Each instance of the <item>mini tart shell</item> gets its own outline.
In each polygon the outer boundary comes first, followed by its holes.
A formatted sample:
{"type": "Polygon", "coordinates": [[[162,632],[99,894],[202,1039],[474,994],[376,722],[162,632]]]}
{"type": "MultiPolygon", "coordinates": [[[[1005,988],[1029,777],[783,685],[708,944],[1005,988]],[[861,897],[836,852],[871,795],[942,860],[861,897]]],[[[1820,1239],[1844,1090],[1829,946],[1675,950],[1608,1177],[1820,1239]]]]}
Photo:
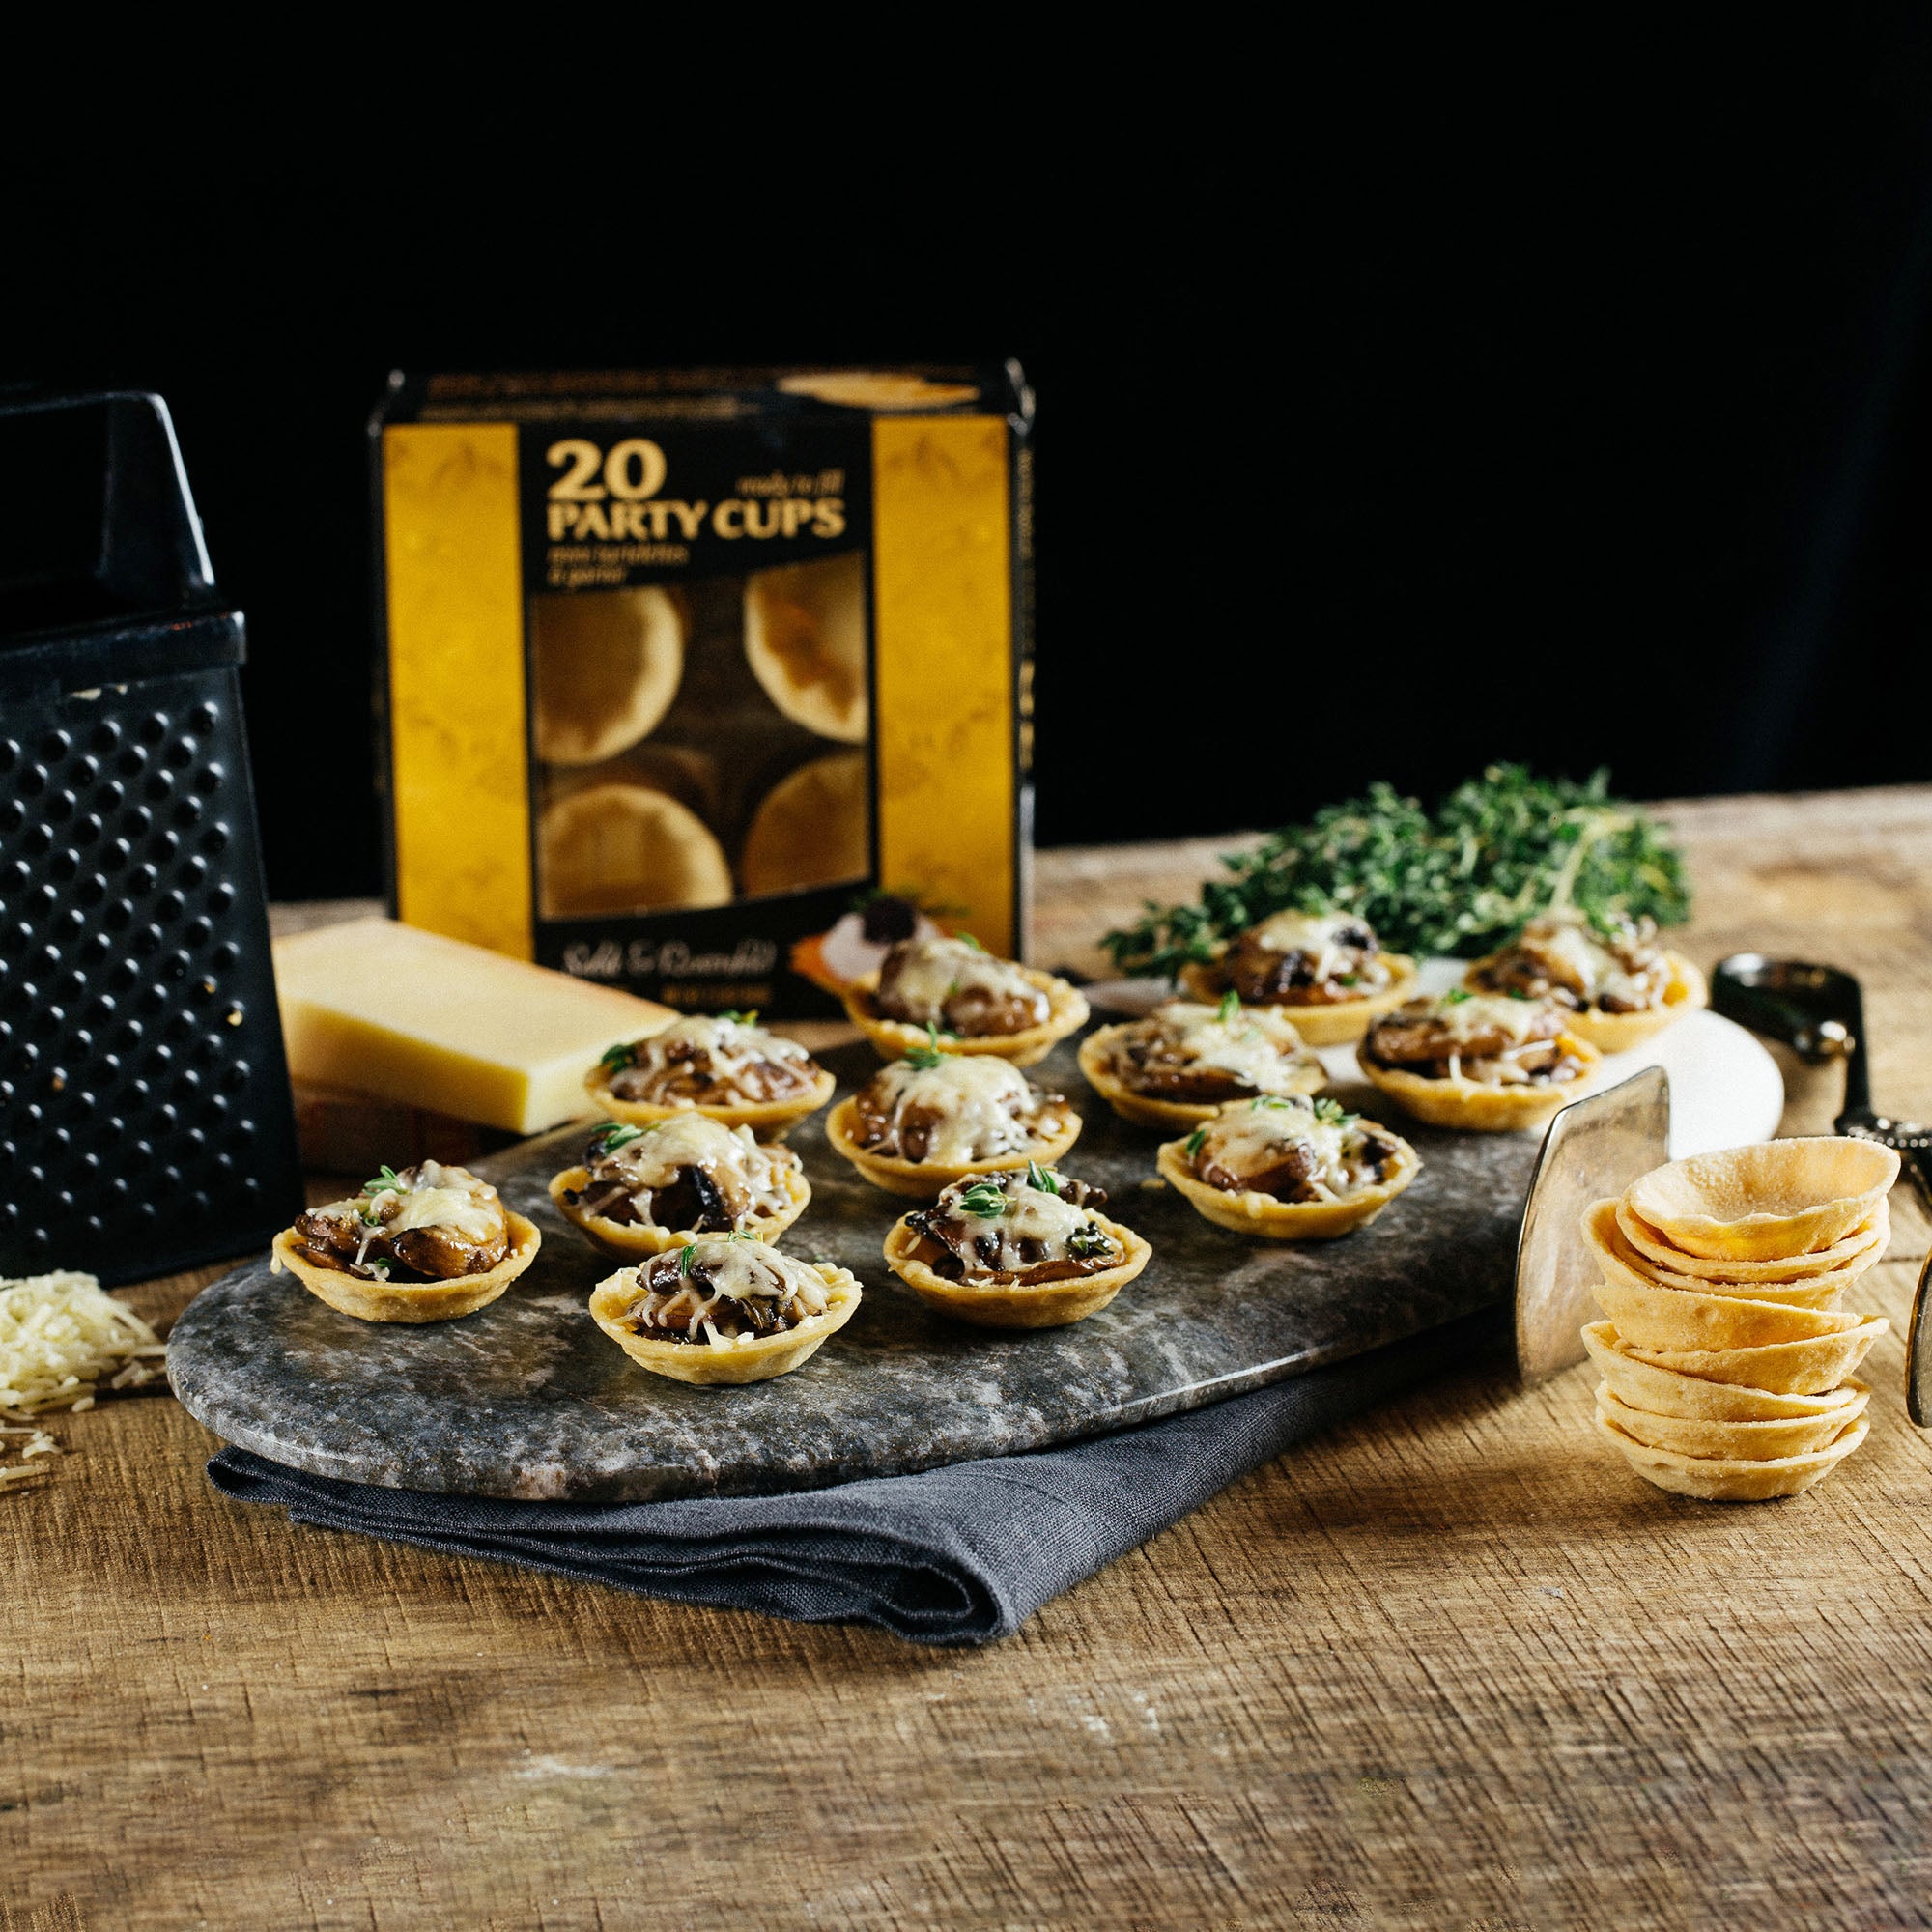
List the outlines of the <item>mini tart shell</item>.
{"type": "Polygon", "coordinates": [[[1288,1203],[1259,1191],[1233,1192],[1208,1185],[1194,1174],[1180,1140],[1164,1143],[1156,1151],[1158,1175],[1179,1191],[1205,1219],[1235,1233],[1284,1241],[1336,1238],[1369,1223],[1413,1181],[1422,1167],[1420,1157],[1406,1142],[1395,1137],[1401,1150],[1395,1174],[1388,1179],[1335,1202],[1288,1203]]]}
{"type": "Polygon", "coordinates": [[[848,1095],[829,1116],[824,1127],[829,1145],[868,1181],[885,1191],[908,1198],[932,1201],[950,1184],[976,1175],[1006,1172],[1025,1167],[1030,1160],[1049,1168],[1065,1155],[1081,1133],[1082,1121],[1068,1109],[1068,1124],[1062,1133],[1007,1155],[960,1165],[910,1161],[867,1151],[853,1139],[850,1129],[856,1114],[856,1098],[848,1095]]]}
{"type": "MultiPolygon", "coordinates": [[[[1386,953],[1379,955],[1391,970],[1391,983],[1381,991],[1354,1000],[1331,1003],[1246,1002],[1242,1005],[1272,1008],[1293,1023],[1306,1045],[1316,1047],[1345,1044],[1362,1038],[1373,1020],[1413,997],[1419,977],[1416,962],[1410,955],[1386,953]]],[[[1180,988],[1194,999],[1211,1005],[1227,990],[1218,965],[1190,964],[1182,967],[1179,977],[1180,988]]]]}
{"type": "Polygon", "coordinates": [[[981,1327],[1031,1329],[1070,1325],[1099,1311],[1143,1271],[1153,1252],[1148,1242],[1132,1231],[1096,1213],[1091,1217],[1124,1249],[1125,1259],[1116,1266],[1085,1276],[1038,1284],[948,1281],[913,1254],[920,1238],[903,1218],[888,1233],[883,1250],[886,1263],[924,1304],[950,1317],[981,1327]]]}
{"type": "Polygon", "coordinates": [[[859,1281],[845,1269],[822,1263],[813,1264],[830,1291],[827,1309],[781,1333],[725,1347],[703,1343],[672,1343],[642,1336],[624,1326],[621,1318],[636,1304],[638,1284],[635,1268],[623,1269],[600,1282],[589,1296],[588,1309],[597,1325],[644,1370],[691,1385],[743,1385],[782,1376],[803,1365],[830,1336],[845,1325],[860,1305],[863,1292],[859,1281]]]}
{"type": "MultiPolygon", "coordinates": [[[[1128,1086],[1114,1067],[1113,1053],[1119,1038],[1129,1031],[1131,1022],[1100,1028],[1080,1042],[1077,1062],[1086,1080],[1120,1118],[1140,1125],[1165,1129],[1189,1129],[1213,1118],[1222,1103],[1172,1101],[1145,1094],[1128,1086]]],[[[1326,1072],[1312,1057],[1298,1085],[1279,1091],[1311,1095],[1326,1083],[1326,1072]]]]}
{"type": "Polygon", "coordinates": [[[506,1208],[504,1214],[513,1244],[503,1260],[490,1270],[446,1280],[417,1284],[384,1283],[316,1264],[298,1251],[295,1229],[283,1230],[271,1243],[270,1272],[286,1269],[323,1301],[355,1319],[380,1322],[425,1323],[465,1317],[496,1300],[530,1265],[541,1244],[542,1235],[534,1224],[506,1208]]]}
{"type": "Polygon", "coordinates": [[[1554,1041],[1582,1062],[1581,1073],[1565,1081],[1506,1087],[1462,1078],[1433,1078],[1380,1065],[1358,1047],[1356,1059],[1363,1075],[1413,1118],[1428,1124],[1469,1131],[1505,1133],[1543,1125],[1565,1105],[1591,1090],[1603,1057],[1598,1049],[1567,1030],[1554,1041]]]}
{"type": "Polygon", "coordinates": [[[727,1127],[749,1126],[759,1140],[781,1140],[799,1122],[828,1103],[837,1088],[834,1074],[819,1067],[808,1094],[785,1100],[730,1104],[663,1103],[622,1099],[610,1091],[611,1070],[600,1065],[584,1079],[585,1092],[599,1112],[608,1118],[627,1124],[649,1125],[684,1115],[700,1115],[727,1127]]]}
{"type": "MultiPolygon", "coordinates": [[[[1709,986],[1701,970],[1682,954],[1666,951],[1664,957],[1671,972],[1659,1006],[1633,1013],[1610,1013],[1592,1008],[1566,1014],[1566,1031],[1606,1054],[1628,1051],[1645,1043],[1688,1011],[1709,1006],[1709,986]]],[[[1498,954],[1474,962],[1464,976],[1464,987],[1473,992],[1485,991],[1477,976],[1498,954]]]]}
{"type": "MultiPolygon", "coordinates": [[[[589,1179],[589,1169],[580,1164],[555,1175],[549,1183],[548,1194],[559,1212],[598,1246],[618,1257],[651,1256],[687,1245],[704,1236],[695,1230],[671,1231],[655,1224],[622,1223],[588,1213],[565,1202],[565,1193],[582,1189],[589,1179]]],[[[777,1213],[760,1216],[737,1230],[761,1242],[773,1242],[801,1216],[810,1198],[810,1186],[801,1170],[785,1169],[781,1176],[789,1200],[777,1213]]]]}
{"type": "MultiPolygon", "coordinates": [[[[1038,970],[1022,966],[1016,968],[1031,984],[1048,995],[1049,1018],[1039,1026],[1002,1036],[940,1036],[939,1051],[966,1055],[993,1055],[1023,1068],[1037,1064],[1062,1039],[1085,1024],[1091,1015],[1086,997],[1065,980],[1038,970]]],[[[873,1006],[879,976],[875,972],[854,981],[842,995],[848,1018],[863,1031],[884,1060],[895,1060],[912,1050],[932,1044],[924,1026],[880,1016],[873,1006]]]]}

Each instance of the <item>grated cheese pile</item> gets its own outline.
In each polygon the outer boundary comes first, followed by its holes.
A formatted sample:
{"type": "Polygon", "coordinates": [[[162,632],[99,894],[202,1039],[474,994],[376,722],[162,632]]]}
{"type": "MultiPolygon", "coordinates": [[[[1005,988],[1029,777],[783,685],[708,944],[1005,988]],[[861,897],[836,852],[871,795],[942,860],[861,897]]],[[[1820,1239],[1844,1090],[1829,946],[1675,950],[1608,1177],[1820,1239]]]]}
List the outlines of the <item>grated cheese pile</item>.
{"type": "Polygon", "coordinates": [[[95,1276],[71,1271],[0,1282],[0,1415],[20,1422],[52,1408],[87,1409],[101,1384],[113,1390],[138,1386],[162,1375],[165,1347],[146,1321],[100,1291],[95,1276]]]}

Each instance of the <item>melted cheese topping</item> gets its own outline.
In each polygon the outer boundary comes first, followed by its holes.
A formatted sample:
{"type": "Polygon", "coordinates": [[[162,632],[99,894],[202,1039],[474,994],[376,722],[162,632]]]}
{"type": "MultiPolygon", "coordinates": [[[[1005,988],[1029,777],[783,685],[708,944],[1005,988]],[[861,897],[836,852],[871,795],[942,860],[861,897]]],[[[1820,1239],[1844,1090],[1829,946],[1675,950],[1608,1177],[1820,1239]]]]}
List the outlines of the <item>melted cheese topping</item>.
{"type": "Polygon", "coordinates": [[[742,1217],[747,1203],[770,1208],[788,1199],[779,1176],[798,1163],[788,1152],[760,1145],[749,1127],[729,1128],[703,1115],[680,1113],[645,1130],[640,1138],[624,1144],[593,1163],[592,1174],[628,1181],[635,1195],[666,1188],[675,1181],[681,1169],[699,1167],[717,1181],[727,1204],[742,1217]]]}
{"type": "Polygon", "coordinates": [[[1017,965],[996,957],[961,939],[942,937],[912,942],[901,955],[891,987],[895,1004],[902,1004],[918,1023],[940,1021],[947,1000],[964,989],[981,989],[998,996],[1042,997],[1017,965]]]}
{"type": "Polygon", "coordinates": [[[743,1237],[706,1236],[692,1246],[688,1269],[668,1269],[662,1263],[652,1264],[648,1288],[639,1269],[629,1270],[631,1280],[643,1291],[629,1316],[640,1328],[668,1326],[683,1330],[695,1343],[701,1332],[711,1347],[724,1349],[747,1346],[760,1338],[751,1330],[735,1334],[719,1329],[716,1318],[721,1302],[771,1302],[787,1329],[827,1310],[831,1289],[817,1268],[772,1248],[743,1237]]]}
{"type": "Polygon", "coordinates": [[[742,1021],[712,1015],[693,1015],[679,1019],[656,1035],[634,1045],[633,1066],[643,1072],[659,1071],[696,1058],[715,1075],[724,1079],[761,1063],[784,1063],[802,1070],[810,1057],[806,1049],[797,1042],[742,1021]]]}
{"type": "Polygon", "coordinates": [[[378,1212],[384,1215],[384,1232],[393,1236],[413,1230],[447,1226],[468,1241],[483,1244],[493,1240],[504,1226],[502,1206],[495,1188],[463,1169],[427,1161],[421,1162],[412,1185],[400,1193],[401,1208],[390,1212],[386,1202],[397,1197],[391,1189],[372,1197],[378,1212]]]}
{"type": "Polygon", "coordinates": [[[1265,952],[1304,954],[1313,982],[1321,986],[1332,983],[1352,984],[1365,993],[1387,982],[1390,969],[1380,956],[1368,924],[1356,915],[1341,913],[1315,914],[1290,910],[1269,916],[1241,935],[1240,945],[1265,952]],[[1367,946],[1356,940],[1344,943],[1339,936],[1346,932],[1370,935],[1367,946]]]}
{"type": "Polygon", "coordinates": [[[1570,985],[1586,1007],[1600,1004],[1606,996],[1620,1001],[1625,1007],[1639,1009],[1659,1004],[1667,975],[1659,950],[1648,945],[1633,944],[1639,963],[1634,968],[1606,945],[1580,915],[1548,915],[1529,923],[1520,941],[1554,968],[1549,977],[1570,985]]]}
{"type": "Polygon", "coordinates": [[[814,1267],[787,1254],[760,1243],[713,1237],[697,1242],[694,1269],[700,1262],[707,1272],[707,1285],[713,1298],[750,1299],[782,1299],[793,1293],[814,1293],[823,1306],[825,1283],[814,1267]]]}
{"type": "Polygon", "coordinates": [[[1201,1067],[1226,1073],[1261,1091],[1266,1091],[1293,1070],[1293,1060],[1303,1050],[1300,1037],[1292,1023],[1269,1007],[1245,1008],[1224,1022],[1218,1007],[1174,1000],[1160,1006],[1132,1031],[1155,1035],[1176,1056],[1201,1067]]]}
{"type": "Polygon", "coordinates": [[[1517,999],[1504,995],[1474,994],[1463,999],[1436,1001],[1430,1017],[1438,1022],[1453,1040],[1468,1041],[1491,1032],[1500,1032],[1515,1047],[1550,1037],[1546,1023],[1550,1009],[1545,1001],[1517,999]]]}
{"type": "Polygon", "coordinates": [[[1035,1117],[1038,1101],[1028,1080],[1009,1062],[990,1056],[948,1055],[931,1066],[920,1066],[905,1059],[889,1063],[874,1078],[873,1089],[886,1099],[895,1127],[909,1110],[938,1118],[930,1136],[925,1160],[952,1167],[1022,1151],[1042,1136],[1035,1117]]]}
{"type": "Polygon", "coordinates": [[[992,1235],[997,1240],[997,1252],[990,1261],[980,1257],[970,1263],[969,1272],[1015,1273],[1072,1256],[1071,1238],[1093,1220],[1092,1210],[1076,1206],[1059,1194],[1034,1186],[1016,1175],[1016,1187],[1001,1175],[993,1182],[1004,1187],[1004,1207],[997,1216],[976,1216],[959,1204],[963,1188],[949,1189],[936,1206],[935,1215],[965,1230],[978,1240],[992,1235]],[[1029,1257],[1023,1243],[1037,1243],[1037,1250],[1029,1257]]]}
{"type": "Polygon", "coordinates": [[[1278,1161],[1284,1149],[1298,1144],[1310,1148],[1316,1156],[1312,1179],[1335,1195],[1349,1190],[1348,1154],[1351,1142],[1358,1146],[1362,1138],[1358,1122],[1351,1116],[1333,1123],[1318,1119],[1312,1103],[1302,1096],[1292,1096],[1281,1105],[1236,1105],[1208,1124],[1196,1158],[1198,1166],[1210,1160],[1238,1177],[1260,1175],[1278,1161]]]}
{"type": "Polygon", "coordinates": [[[1246,937],[1264,950],[1282,952],[1300,952],[1318,955],[1336,949],[1336,935],[1346,929],[1367,929],[1363,921],[1351,914],[1316,914],[1288,910],[1271,915],[1251,928],[1246,937]]]}

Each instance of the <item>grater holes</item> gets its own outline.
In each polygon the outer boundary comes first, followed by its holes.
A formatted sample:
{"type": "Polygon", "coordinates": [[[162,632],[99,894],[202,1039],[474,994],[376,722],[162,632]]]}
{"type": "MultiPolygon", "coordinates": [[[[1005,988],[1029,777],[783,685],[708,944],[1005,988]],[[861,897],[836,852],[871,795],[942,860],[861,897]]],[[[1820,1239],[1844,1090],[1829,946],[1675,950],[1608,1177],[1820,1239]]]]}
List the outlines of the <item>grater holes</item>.
{"type": "Polygon", "coordinates": [[[8,737],[0,737],[0,775],[11,774],[17,766],[22,755],[22,750],[17,740],[8,737]]]}
{"type": "Polygon", "coordinates": [[[137,729],[140,740],[149,747],[158,746],[169,737],[171,723],[169,714],[164,711],[156,710],[143,719],[137,729]]]}
{"type": "Polygon", "coordinates": [[[50,780],[50,775],[44,763],[29,763],[21,769],[14,780],[15,786],[21,795],[35,799],[43,793],[50,780]]]}
{"type": "Polygon", "coordinates": [[[166,763],[177,771],[184,771],[193,764],[198,747],[196,738],[190,734],[183,734],[175,739],[168,749],[166,754],[166,763]]]}

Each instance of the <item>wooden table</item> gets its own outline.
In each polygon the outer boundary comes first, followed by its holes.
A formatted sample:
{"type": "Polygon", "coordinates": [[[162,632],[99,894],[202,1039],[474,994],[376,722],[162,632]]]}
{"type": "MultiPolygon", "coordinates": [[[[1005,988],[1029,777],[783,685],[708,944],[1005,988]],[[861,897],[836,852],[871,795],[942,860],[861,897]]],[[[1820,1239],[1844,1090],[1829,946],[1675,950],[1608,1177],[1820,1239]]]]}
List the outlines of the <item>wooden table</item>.
{"type": "MultiPolygon", "coordinates": [[[[1285,1457],[982,1653],[927,1653],[876,1634],[669,1606],[511,1569],[310,1530],[222,1501],[201,1475],[214,1441],[165,1397],[118,1400],[52,1426],[70,1453],[51,1484],[0,1500],[11,1608],[0,1672],[0,1932],[45,1927],[1207,1926],[1484,1928],[1922,1924],[1931,1893],[1932,1447],[1904,1418],[1899,1327],[1867,1359],[1876,1422],[1867,1445],[1828,1486],[1794,1503],[1721,1509],[1644,1488],[1592,1438],[1587,1370],[1521,1394],[1494,1368],[1454,1368],[1438,1384],[1285,1457]]],[[[1700,900],[1688,950],[1705,963],[1745,945],[1844,962],[1864,978],[1881,1105],[1932,1116],[1932,789],[1680,807],[1700,900]]],[[[1187,892],[1226,840],[1194,846],[1042,854],[1038,957],[1093,966],[1092,938],[1150,894],[1187,892]]],[[[1899,1323],[1929,1230],[1900,1191],[1892,1258],[1860,1287],[1899,1323]]],[[[1788,1060],[1792,1132],[1829,1123],[1837,1081],[1788,1060]]],[[[136,1295],[165,1318],[214,1269],[136,1295]]]]}

